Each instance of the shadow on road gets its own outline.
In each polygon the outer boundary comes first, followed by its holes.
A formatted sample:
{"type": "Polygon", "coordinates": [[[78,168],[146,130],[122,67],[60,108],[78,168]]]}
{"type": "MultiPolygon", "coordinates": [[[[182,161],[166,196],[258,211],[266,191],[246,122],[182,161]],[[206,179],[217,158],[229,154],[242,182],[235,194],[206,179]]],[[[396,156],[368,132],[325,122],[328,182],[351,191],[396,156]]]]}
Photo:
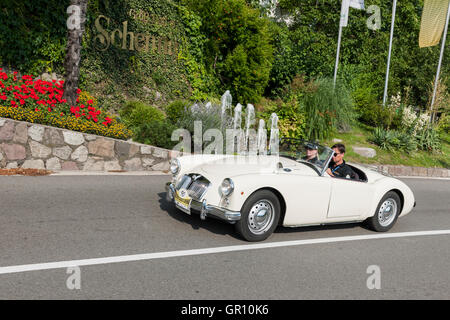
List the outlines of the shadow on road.
{"type": "Polygon", "coordinates": [[[360,223],[346,223],[344,224],[337,224],[325,225],[311,226],[289,227],[278,227],[275,231],[274,233],[281,233],[279,234],[288,233],[297,233],[301,234],[303,232],[320,231],[339,230],[343,229],[362,228],[368,230],[370,230],[360,223]]]}
{"type": "Polygon", "coordinates": [[[218,220],[213,218],[208,218],[205,220],[200,220],[199,214],[193,213],[189,215],[179,210],[172,204],[167,201],[165,192],[160,192],[162,193],[158,193],[159,199],[160,209],[169,214],[173,218],[178,221],[191,225],[192,229],[197,230],[201,228],[213,233],[221,235],[228,235],[236,239],[242,240],[235,232],[233,225],[218,220]]]}

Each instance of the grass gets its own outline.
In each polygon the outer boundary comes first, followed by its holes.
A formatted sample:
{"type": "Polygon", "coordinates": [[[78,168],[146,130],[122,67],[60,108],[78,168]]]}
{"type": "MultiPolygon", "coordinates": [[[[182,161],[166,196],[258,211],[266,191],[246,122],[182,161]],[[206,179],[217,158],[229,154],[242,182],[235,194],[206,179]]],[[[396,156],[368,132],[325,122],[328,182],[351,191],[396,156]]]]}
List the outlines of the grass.
{"type": "Polygon", "coordinates": [[[346,153],[345,157],[346,161],[357,163],[368,164],[402,165],[420,167],[433,167],[450,169],[450,134],[441,134],[442,150],[440,151],[430,152],[419,150],[412,152],[409,154],[403,151],[389,151],[381,149],[376,145],[368,141],[373,128],[360,125],[355,127],[349,133],[333,133],[331,137],[322,142],[326,145],[332,146],[334,144],[333,139],[341,139],[346,148],[346,153]],[[375,149],[377,155],[373,158],[365,158],[355,153],[352,148],[353,146],[358,147],[369,147],[375,149]]]}

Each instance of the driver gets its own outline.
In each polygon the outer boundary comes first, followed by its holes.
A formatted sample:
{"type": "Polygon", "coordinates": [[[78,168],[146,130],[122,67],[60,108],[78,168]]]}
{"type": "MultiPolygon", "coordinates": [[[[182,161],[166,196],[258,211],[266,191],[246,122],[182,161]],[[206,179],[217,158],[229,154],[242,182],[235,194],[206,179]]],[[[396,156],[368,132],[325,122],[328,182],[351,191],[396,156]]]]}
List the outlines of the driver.
{"type": "Polygon", "coordinates": [[[306,156],[302,157],[302,161],[303,160],[310,162],[310,163],[320,165],[319,159],[318,156],[318,146],[316,143],[308,142],[306,143],[305,144],[306,156]]]}
{"type": "Polygon", "coordinates": [[[358,178],[357,174],[344,162],[345,146],[342,144],[339,143],[332,146],[334,153],[332,159],[326,172],[333,177],[345,178],[350,179],[357,180],[358,178]]]}

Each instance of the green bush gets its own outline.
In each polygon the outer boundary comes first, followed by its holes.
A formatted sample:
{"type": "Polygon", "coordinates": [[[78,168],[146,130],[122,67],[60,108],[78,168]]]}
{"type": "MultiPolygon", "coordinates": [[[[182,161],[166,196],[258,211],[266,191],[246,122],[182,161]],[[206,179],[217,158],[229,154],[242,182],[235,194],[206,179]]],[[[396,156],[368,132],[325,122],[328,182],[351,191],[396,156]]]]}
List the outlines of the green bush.
{"type": "Polygon", "coordinates": [[[428,126],[416,133],[416,137],[418,145],[418,148],[422,150],[429,151],[441,150],[441,143],[440,139],[439,134],[435,127],[431,126],[428,126]]]}
{"type": "Polygon", "coordinates": [[[450,131],[450,116],[447,114],[444,113],[440,116],[437,127],[438,132],[443,133],[449,133],[450,131]]]}
{"type": "Polygon", "coordinates": [[[202,18],[201,31],[207,39],[205,46],[205,63],[209,71],[220,80],[220,91],[230,90],[234,98],[242,103],[256,103],[263,93],[268,82],[273,58],[273,48],[271,44],[271,35],[269,28],[269,20],[261,17],[259,11],[248,6],[245,0],[186,0],[189,6],[196,14],[202,18]]]}
{"type": "Polygon", "coordinates": [[[132,130],[141,126],[154,120],[159,121],[163,121],[165,117],[164,118],[164,113],[155,107],[148,105],[138,101],[128,101],[125,105],[119,112],[120,115],[125,124],[132,130]]]}
{"type": "Polygon", "coordinates": [[[134,136],[135,140],[141,143],[147,144],[169,149],[173,148],[177,142],[171,141],[171,137],[172,133],[175,129],[173,125],[164,121],[156,120],[152,120],[149,122],[143,123],[139,126],[134,129],[135,134],[134,136]]]}
{"type": "Polygon", "coordinates": [[[418,149],[428,151],[435,151],[441,149],[441,142],[437,131],[432,127],[427,127],[415,133],[392,130],[387,130],[381,127],[376,127],[369,140],[377,145],[382,149],[396,151],[398,150],[410,153],[418,149]]]}
{"type": "Polygon", "coordinates": [[[355,119],[355,115],[353,101],[347,88],[341,82],[337,82],[335,89],[333,86],[333,80],[326,78],[319,78],[313,82],[313,86],[315,86],[315,90],[303,93],[301,103],[303,104],[306,115],[306,135],[307,139],[316,140],[324,139],[328,138],[331,133],[334,129],[343,130],[348,130],[355,119]]]}
{"type": "Polygon", "coordinates": [[[178,121],[184,114],[185,113],[187,108],[188,108],[188,102],[184,100],[176,100],[165,107],[165,111],[167,118],[171,123],[175,125],[178,121]]]}
{"type": "Polygon", "coordinates": [[[269,120],[272,113],[276,113],[279,119],[278,124],[279,131],[280,137],[291,138],[295,138],[304,139],[305,137],[306,115],[304,110],[299,103],[297,99],[294,98],[287,102],[282,102],[277,104],[276,102],[270,102],[264,106],[263,110],[257,113],[258,118],[263,119],[267,124],[269,120]]]}

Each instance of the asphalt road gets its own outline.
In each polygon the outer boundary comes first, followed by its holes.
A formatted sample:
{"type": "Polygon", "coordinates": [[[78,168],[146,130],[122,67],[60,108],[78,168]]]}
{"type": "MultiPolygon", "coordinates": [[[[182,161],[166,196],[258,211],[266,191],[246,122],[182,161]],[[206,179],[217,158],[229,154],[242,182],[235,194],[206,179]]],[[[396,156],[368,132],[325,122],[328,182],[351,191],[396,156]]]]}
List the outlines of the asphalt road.
{"type": "MultiPolygon", "coordinates": [[[[205,254],[86,265],[80,267],[80,289],[69,289],[68,283],[77,283],[65,267],[50,269],[0,274],[0,299],[441,299],[450,299],[450,234],[309,244],[205,254]],[[380,289],[368,289],[367,282],[374,274],[371,268],[379,269],[380,289]]],[[[97,258],[114,257],[207,248],[249,245],[235,234],[233,226],[211,219],[204,221],[176,210],[164,200],[164,184],[171,178],[167,176],[58,176],[36,177],[0,177],[0,271],[3,267],[97,258]]],[[[411,214],[397,221],[390,234],[415,231],[450,230],[450,180],[402,179],[412,188],[418,204],[411,214]]],[[[337,226],[294,228],[279,228],[265,243],[362,235],[379,235],[357,224],[346,224],[337,226]]]]}

